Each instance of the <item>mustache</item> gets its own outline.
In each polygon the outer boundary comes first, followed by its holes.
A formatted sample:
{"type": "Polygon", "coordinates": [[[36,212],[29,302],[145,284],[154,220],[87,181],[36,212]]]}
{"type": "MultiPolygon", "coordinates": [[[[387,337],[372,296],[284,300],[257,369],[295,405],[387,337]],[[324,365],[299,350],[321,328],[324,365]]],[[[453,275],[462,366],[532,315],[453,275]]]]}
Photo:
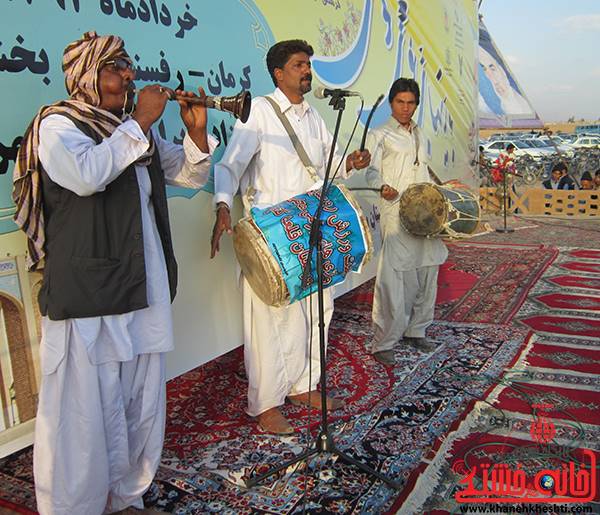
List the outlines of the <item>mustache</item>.
{"type": "Polygon", "coordinates": [[[300,80],[308,80],[312,81],[312,74],[309,74],[305,76],[300,80]]]}

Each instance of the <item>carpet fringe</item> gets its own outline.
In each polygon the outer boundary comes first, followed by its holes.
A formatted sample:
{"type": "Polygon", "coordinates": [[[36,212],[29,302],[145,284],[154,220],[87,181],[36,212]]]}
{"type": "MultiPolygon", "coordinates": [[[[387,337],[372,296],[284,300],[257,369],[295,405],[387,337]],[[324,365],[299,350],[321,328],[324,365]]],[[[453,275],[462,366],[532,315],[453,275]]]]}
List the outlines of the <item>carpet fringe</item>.
{"type": "MultiPolygon", "coordinates": [[[[442,469],[452,454],[452,447],[456,441],[470,434],[472,430],[479,426],[484,407],[488,408],[497,400],[500,393],[506,386],[502,384],[497,384],[486,398],[486,402],[477,401],[470,412],[454,431],[448,434],[440,446],[433,459],[417,479],[412,491],[396,513],[400,515],[413,515],[417,513],[423,513],[422,507],[431,496],[435,488],[442,478],[442,469]]],[[[527,357],[537,337],[532,332],[519,357],[509,371],[515,368],[519,369],[528,366],[527,357]]]]}
{"type": "MultiPolygon", "coordinates": [[[[418,513],[423,513],[422,506],[431,496],[435,488],[439,483],[441,479],[441,470],[449,457],[451,456],[451,450],[452,446],[457,439],[467,435],[477,426],[479,417],[486,403],[477,401],[469,415],[462,421],[457,429],[447,435],[433,459],[416,481],[412,491],[397,512],[400,515],[412,515],[418,513]]],[[[496,387],[493,393],[495,393],[498,387],[496,387]]]]}
{"type": "Polygon", "coordinates": [[[513,365],[508,369],[509,371],[515,369],[521,369],[521,370],[530,366],[530,364],[527,358],[534,344],[538,339],[538,337],[535,333],[531,333],[527,342],[520,355],[513,365]]]}

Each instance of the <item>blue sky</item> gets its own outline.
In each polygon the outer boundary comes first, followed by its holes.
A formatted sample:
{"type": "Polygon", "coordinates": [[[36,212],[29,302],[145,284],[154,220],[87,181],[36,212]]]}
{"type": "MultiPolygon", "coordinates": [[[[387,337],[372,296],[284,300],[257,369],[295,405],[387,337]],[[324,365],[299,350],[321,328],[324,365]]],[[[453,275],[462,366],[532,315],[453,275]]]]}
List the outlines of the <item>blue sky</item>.
{"type": "Polygon", "coordinates": [[[594,120],[600,118],[600,0],[483,0],[480,11],[492,37],[514,73],[517,80],[544,122],[567,120],[571,116],[594,120]]]}

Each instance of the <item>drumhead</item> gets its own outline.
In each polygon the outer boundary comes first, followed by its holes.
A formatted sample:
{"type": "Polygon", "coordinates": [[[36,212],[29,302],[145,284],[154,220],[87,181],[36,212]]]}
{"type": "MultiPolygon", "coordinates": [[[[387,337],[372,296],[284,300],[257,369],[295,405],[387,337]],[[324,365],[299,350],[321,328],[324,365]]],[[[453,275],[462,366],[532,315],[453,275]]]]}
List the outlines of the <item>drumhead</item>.
{"type": "Polygon", "coordinates": [[[289,292],[281,273],[278,263],[269,251],[266,241],[250,217],[241,219],[233,228],[233,244],[236,255],[244,276],[257,296],[267,305],[278,307],[288,305],[290,297],[289,292]]]}
{"type": "Polygon", "coordinates": [[[445,198],[434,184],[426,183],[417,183],[409,186],[403,193],[399,202],[400,221],[405,230],[413,235],[422,236],[434,236],[442,232],[444,228],[444,224],[448,216],[448,207],[445,198]]]}
{"type": "Polygon", "coordinates": [[[366,265],[371,259],[374,253],[374,248],[373,239],[367,218],[364,214],[359,202],[358,202],[354,196],[345,186],[340,184],[341,185],[337,185],[338,189],[342,192],[349,203],[355,210],[360,221],[363,239],[366,251],[361,263],[361,267],[366,265]]]}

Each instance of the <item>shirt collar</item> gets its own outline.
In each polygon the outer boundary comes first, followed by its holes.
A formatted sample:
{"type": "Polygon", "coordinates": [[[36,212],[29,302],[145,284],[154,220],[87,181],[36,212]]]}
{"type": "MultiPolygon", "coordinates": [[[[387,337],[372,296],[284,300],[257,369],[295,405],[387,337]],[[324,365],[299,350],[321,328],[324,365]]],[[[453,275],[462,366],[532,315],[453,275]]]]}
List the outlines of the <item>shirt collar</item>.
{"type": "Polygon", "coordinates": [[[387,122],[387,125],[391,128],[395,130],[401,130],[406,132],[410,134],[413,132],[415,127],[417,127],[417,125],[411,118],[410,125],[410,131],[403,126],[392,116],[391,115],[387,122]]]}
{"type": "MultiPolygon", "coordinates": [[[[275,89],[273,96],[278,104],[282,112],[282,113],[286,113],[290,109],[291,109],[293,105],[285,94],[278,88],[275,89]]],[[[305,99],[300,105],[302,106],[302,117],[312,108],[305,99]]]]}

